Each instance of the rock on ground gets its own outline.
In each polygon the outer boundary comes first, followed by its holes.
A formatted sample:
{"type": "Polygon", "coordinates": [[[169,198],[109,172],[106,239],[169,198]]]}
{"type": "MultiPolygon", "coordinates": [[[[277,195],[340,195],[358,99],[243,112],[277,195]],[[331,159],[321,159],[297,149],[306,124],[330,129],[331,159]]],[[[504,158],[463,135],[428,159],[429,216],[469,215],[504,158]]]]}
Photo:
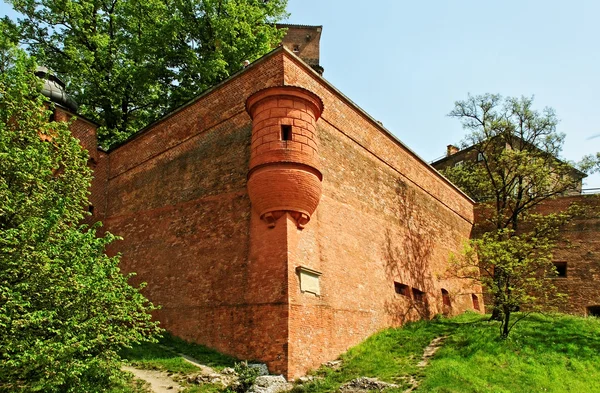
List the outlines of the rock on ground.
{"type": "Polygon", "coordinates": [[[288,383],[285,378],[281,375],[277,376],[269,375],[265,375],[257,377],[254,383],[247,392],[250,393],[277,393],[286,392],[292,389],[292,384],[288,383]]]}
{"type": "Polygon", "coordinates": [[[395,384],[387,383],[376,378],[361,377],[352,380],[345,384],[340,387],[340,391],[346,393],[357,393],[366,392],[374,390],[383,390],[387,388],[395,388],[400,387],[395,384]]]}

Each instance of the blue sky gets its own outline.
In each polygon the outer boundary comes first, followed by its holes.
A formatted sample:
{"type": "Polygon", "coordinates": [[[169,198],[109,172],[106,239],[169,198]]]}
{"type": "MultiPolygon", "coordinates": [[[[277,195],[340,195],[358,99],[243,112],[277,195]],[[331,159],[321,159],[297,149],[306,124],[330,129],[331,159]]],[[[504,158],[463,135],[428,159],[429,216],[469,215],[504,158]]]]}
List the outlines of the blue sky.
{"type": "MultiPolygon", "coordinates": [[[[563,158],[577,162],[583,155],[600,152],[600,124],[596,122],[600,108],[600,1],[536,1],[532,0],[476,1],[467,0],[385,1],[289,0],[288,10],[292,14],[286,23],[324,25],[321,40],[321,63],[325,70],[324,77],[375,118],[425,160],[430,161],[444,154],[447,144],[459,142],[465,134],[458,120],[446,116],[456,100],[466,99],[468,94],[498,93],[507,96],[535,95],[535,108],[553,107],[561,121],[557,130],[566,134],[563,158]]],[[[600,187],[600,174],[586,178],[587,187],[600,187]]]]}
{"type": "MultiPolygon", "coordinates": [[[[324,77],[375,118],[425,160],[430,161],[443,155],[447,144],[459,142],[465,134],[457,120],[446,116],[455,101],[465,99],[468,94],[498,93],[507,96],[534,95],[536,108],[553,107],[561,121],[558,130],[566,134],[563,158],[577,162],[584,154],[600,152],[600,125],[596,122],[600,109],[600,24],[597,20],[600,13],[600,1],[519,0],[489,1],[461,0],[395,1],[289,0],[288,11],[292,14],[286,23],[324,25],[321,40],[321,63],[325,69],[324,77]]],[[[586,187],[600,187],[600,173],[585,179],[586,187]]],[[[10,6],[0,2],[0,15],[10,13],[10,6]]]]}

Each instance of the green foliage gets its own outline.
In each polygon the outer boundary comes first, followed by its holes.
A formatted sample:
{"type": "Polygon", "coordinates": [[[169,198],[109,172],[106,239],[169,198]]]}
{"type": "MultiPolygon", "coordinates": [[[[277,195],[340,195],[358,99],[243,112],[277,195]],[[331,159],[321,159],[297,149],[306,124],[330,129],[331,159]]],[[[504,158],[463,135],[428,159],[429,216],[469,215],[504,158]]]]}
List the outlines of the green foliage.
{"type": "Polygon", "coordinates": [[[467,247],[463,256],[454,258],[453,274],[480,281],[492,295],[494,318],[503,319],[502,334],[505,338],[510,332],[510,314],[521,306],[533,312],[539,305],[547,309],[562,298],[556,292],[551,279],[555,272],[552,262],[552,252],[559,234],[558,228],[580,211],[574,206],[564,211],[543,216],[535,213],[535,208],[546,199],[578,191],[583,177],[597,165],[592,157],[586,157],[575,170],[574,165],[560,159],[564,135],[555,131],[558,122],[554,109],[546,108],[540,112],[533,109],[533,98],[504,98],[497,95],[486,94],[481,96],[471,96],[465,101],[457,101],[450,116],[460,119],[468,134],[463,143],[466,154],[463,164],[446,169],[442,172],[476,201],[481,203],[478,208],[480,221],[476,230],[476,237],[467,247]]]}
{"type": "Polygon", "coordinates": [[[15,10],[26,16],[18,22],[22,38],[39,60],[66,79],[68,90],[80,105],[80,112],[103,126],[100,136],[102,146],[108,147],[125,139],[134,132],[239,70],[244,59],[255,60],[275,46],[281,39],[283,32],[276,29],[274,22],[285,16],[286,0],[132,0],[128,1],[68,0],[8,0],[15,10]]]}
{"type": "Polygon", "coordinates": [[[256,379],[259,375],[259,369],[255,368],[249,367],[247,362],[238,362],[240,363],[235,363],[234,368],[239,378],[239,381],[234,392],[241,393],[247,392],[254,383],[256,379]]]}
{"type": "Polygon", "coordinates": [[[119,258],[105,256],[104,248],[115,236],[96,237],[96,230],[82,225],[91,177],[87,164],[87,154],[69,132],[68,124],[49,121],[50,113],[46,99],[38,93],[40,81],[33,75],[34,63],[17,49],[3,53],[0,78],[0,332],[0,391],[91,392],[105,391],[116,383],[121,383],[117,350],[132,343],[147,340],[160,329],[148,314],[155,308],[140,294],[139,289],[130,286],[119,270],[119,258]]]}
{"type": "MultiPolygon", "coordinates": [[[[355,378],[367,376],[398,384],[400,388],[384,390],[390,393],[400,393],[413,386],[410,379],[418,381],[419,386],[414,392],[468,392],[477,393],[538,391],[557,392],[600,392],[600,318],[583,318],[556,314],[549,316],[534,314],[519,324],[507,339],[498,340],[497,331],[501,323],[496,321],[488,321],[485,316],[469,312],[450,319],[438,317],[432,320],[408,323],[401,328],[384,330],[370,337],[341,356],[342,365],[338,370],[323,366],[314,373],[317,378],[310,382],[295,385],[293,393],[322,393],[338,391],[341,385],[355,378]],[[447,337],[426,368],[418,367],[425,349],[433,339],[442,336],[447,337]]],[[[206,384],[187,388],[186,392],[212,392],[229,391],[217,385],[206,384]]],[[[157,356],[156,344],[137,346],[140,351],[136,359],[157,356]]],[[[164,342],[168,344],[173,338],[165,337],[164,342]]],[[[158,356],[171,357],[166,352],[158,356]]],[[[522,314],[517,312],[516,317],[521,318],[522,314]]],[[[189,344],[193,352],[195,344],[189,344]]],[[[229,362],[220,366],[230,366],[229,362]]]]}

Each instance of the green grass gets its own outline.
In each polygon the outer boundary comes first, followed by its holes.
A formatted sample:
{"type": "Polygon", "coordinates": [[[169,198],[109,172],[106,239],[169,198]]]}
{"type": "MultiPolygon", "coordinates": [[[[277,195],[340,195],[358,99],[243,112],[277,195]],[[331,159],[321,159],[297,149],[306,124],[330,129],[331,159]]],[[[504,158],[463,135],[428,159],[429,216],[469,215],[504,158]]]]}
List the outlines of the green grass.
{"type": "Polygon", "coordinates": [[[219,371],[226,367],[233,367],[238,359],[218,352],[202,345],[188,342],[179,338],[167,334],[160,340],[160,344],[174,349],[176,352],[185,354],[195,359],[201,364],[211,367],[216,370],[219,371]]]}
{"type": "Polygon", "coordinates": [[[145,343],[125,349],[121,352],[121,356],[134,366],[145,369],[150,369],[163,370],[174,373],[193,373],[198,371],[197,367],[188,362],[177,354],[180,353],[190,356],[196,360],[201,364],[209,366],[216,370],[220,370],[226,367],[233,367],[236,359],[213,350],[201,345],[187,342],[181,339],[166,334],[158,343],[145,343]]]}
{"type": "Polygon", "coordinates": [[[495,392],[600,392],[600,321],[594,317],[586,319],[568,316],[560,316],[548,317],[534,314],[518,324],[507,340],[499,340],[497,323],[478,321],[455,331],[438,352],[425,372],[425,378],[418,391],[446,393],[457,392],[466,393],[495,392]]]}
{"type": "Polygon", "coordinates": [[[506,340],[499,339],[499,323],[486,321],[488,317],[470,313],[454,318],[412,323],[400,329],[387,329],[371,337],[342,356],[343,362],[342,369],[335,371],[324,367],[315,372],[324,379],[294,388],[296,392],[334,392],[343,383],[360,376],[377,377],[384,381],[398,383],[402,388],[386,390],[387,393],[400,392],[407,387],[406,379],[410,374],[421,382],[416,392],[460,393],[541,392],[600,392],[600,320],[563,316],[546,317],[541,315],[533,315],[520,322],[506,340]],[[424,349],[432,339],[442,335],[449,336],[425,369],[417,367],[424,349]]]}
{"type": "MultiPolygon", "coordinates": [[[[411,376],[421,382],[416,392],[458,393],[549,392],[600,393],[600,320],[595,318],[583,318],[561,315],[551,316],[533,315],[518,323],[507,340],[499,339],[499,323],[487,321],[488,316],[467,313],[451,319],[444,318],[410,323],[399,329],[387,329],[371,337],[341,356],[344,365],[338,370],[323,367],[313,373],[323,378],[294,388],[294,392],[317,393],[336,392],[342,384],[358,377],[374,377],[401,385],[396,389],[387,389],[386,393],[398,393],[409,387],[407,381],[411,376]],[[426,368],[417,367],[426,346],[438,336],[447,336],[443,346],[439,349],[426,368]]],[[[158,369],[186,374],[196,372],[196,368],[178,356],[177,352],[186,354],[218,370],[235,365],[235,359],[195,344],[168,336],[161,340],[161,344],[175,349],[170,351],[157,344],[146,344],[124,351],[123,355],[138,367],[158,369]]],[[[223,389],[216,385],[188,386],[186,393],[219,393],[223,389]]]]}

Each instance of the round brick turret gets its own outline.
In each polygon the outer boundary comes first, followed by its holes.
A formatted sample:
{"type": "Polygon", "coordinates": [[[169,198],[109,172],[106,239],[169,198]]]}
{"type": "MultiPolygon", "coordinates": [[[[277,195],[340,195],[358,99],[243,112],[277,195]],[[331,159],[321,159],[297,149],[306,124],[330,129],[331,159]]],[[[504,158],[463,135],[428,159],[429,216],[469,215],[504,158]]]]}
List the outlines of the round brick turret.
{"type": "Polygon", "coordinates": [[[248,191],[253,207],[270,227],[274,227],[276,220],[286,212],[291,214],[300,229],[308,223],[320,200],[322,175],[319,160],[319,145],[316,129],[316,122],[322,113],[323,107],[321,99],[306,89],[290,86],[268,88],[255,93],[247,99],[246,108],[253,121],[250,163],[248,177],[248,191]]]}

